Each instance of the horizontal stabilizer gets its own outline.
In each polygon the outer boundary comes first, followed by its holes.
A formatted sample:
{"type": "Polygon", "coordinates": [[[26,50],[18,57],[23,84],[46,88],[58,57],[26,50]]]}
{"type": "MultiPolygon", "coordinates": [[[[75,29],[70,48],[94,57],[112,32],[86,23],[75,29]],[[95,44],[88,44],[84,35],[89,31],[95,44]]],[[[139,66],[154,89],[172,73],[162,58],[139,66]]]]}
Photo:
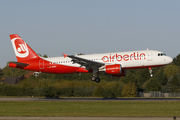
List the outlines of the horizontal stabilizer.
{"type": "Polygon", "coordinates": [[[19,68],[23,68],[29,65],[29,64],[17,62],[10,62],[9,65],[9,67],[19,68]]]}

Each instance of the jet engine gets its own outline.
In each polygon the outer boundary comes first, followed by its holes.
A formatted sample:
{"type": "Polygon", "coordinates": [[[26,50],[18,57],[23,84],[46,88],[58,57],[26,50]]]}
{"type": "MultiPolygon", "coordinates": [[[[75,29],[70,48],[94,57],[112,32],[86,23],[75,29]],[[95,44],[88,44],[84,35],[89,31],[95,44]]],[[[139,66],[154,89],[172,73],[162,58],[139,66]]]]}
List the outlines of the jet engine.
{"type": "Polygon", "coordinates": [[[123,69],[122,69],[120,64],[116,64],[112,65],[106,65],[105,68],[105,72],[108,74],[112,74],[110,75],[118,77],[125,76],[126,75],[126,71],[123,69]]]}
{"type": "Polygon", "coordinates": [[[106,65],[105,68],[105,72],[108,74],[112,74],[112,75],[116,74],[120,74],[121,72],[121,65],[119,64],[116,64],[112,65],[106,65]]]}

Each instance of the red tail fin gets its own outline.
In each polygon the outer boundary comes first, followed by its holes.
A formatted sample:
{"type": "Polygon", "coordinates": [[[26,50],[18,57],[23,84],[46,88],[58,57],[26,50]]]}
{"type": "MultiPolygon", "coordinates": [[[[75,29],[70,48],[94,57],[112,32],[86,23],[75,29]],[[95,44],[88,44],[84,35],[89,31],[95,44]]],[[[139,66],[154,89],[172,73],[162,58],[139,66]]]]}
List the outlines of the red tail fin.
{"type": "Polygon", "coordinates": [[[14,49],[15,54],[17,58],[18,62],[32,60],[30,59],[41,58],[27,45],[29,44],[26,44],[18,34],[11,34],[10,37],[12,44],[12,45],[14,49]]]}

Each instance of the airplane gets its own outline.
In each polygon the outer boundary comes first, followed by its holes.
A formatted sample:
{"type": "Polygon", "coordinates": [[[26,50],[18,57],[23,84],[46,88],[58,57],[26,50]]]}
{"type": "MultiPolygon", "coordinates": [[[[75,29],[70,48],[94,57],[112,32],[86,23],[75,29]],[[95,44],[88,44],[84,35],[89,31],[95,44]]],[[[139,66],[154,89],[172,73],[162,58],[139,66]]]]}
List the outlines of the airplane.
{"type": "Polygon", "coordinates": [[[13,61],[9,63],[9,67],[17,68],[25,70],[37,71],[37,72],[41,73],[41,72],[58,74],[77,73],[91,73],[93,74],[91,80],[96,82],[99,83],[100,81],[99,74],[100,72],[104,72],[107,74],[118,77],[121,77],[126,75],[126,70],[130,69],[145,68],[149,68],[150,75],[151,77],[153,76],[151,67],[155,67],[164,66],[171,63],[173,59],[162,52],[154,50],[145,50],[133,51],[123,52],[103,53],[99,54],[79,55],[68,55],[63,53],[63,57],[58,57],[44,58],[37,55],[29,45],[25,42],[23,40],[18,34],[10,34],[10,37],[12,44],[17,60],[18,61],[13,61]]]}

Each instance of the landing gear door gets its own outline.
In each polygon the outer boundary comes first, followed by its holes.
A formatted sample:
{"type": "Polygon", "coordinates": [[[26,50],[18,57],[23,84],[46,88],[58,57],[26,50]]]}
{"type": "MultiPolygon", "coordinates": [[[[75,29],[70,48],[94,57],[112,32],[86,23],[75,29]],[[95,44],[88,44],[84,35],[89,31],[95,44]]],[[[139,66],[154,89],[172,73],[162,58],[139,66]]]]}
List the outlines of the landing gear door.
{"type": "Polygon", "coordinates": [[[147,54],[147,61],[152,61],[153,60],[152,56],[152,52],[150,51],[148,51],[147,54]]]}
{"type": "Polygon", "coordinates": [[[39,67],[40,69],[44,69],[44,61],[45,60],[41,59],[39,61],[39,67]]]}

